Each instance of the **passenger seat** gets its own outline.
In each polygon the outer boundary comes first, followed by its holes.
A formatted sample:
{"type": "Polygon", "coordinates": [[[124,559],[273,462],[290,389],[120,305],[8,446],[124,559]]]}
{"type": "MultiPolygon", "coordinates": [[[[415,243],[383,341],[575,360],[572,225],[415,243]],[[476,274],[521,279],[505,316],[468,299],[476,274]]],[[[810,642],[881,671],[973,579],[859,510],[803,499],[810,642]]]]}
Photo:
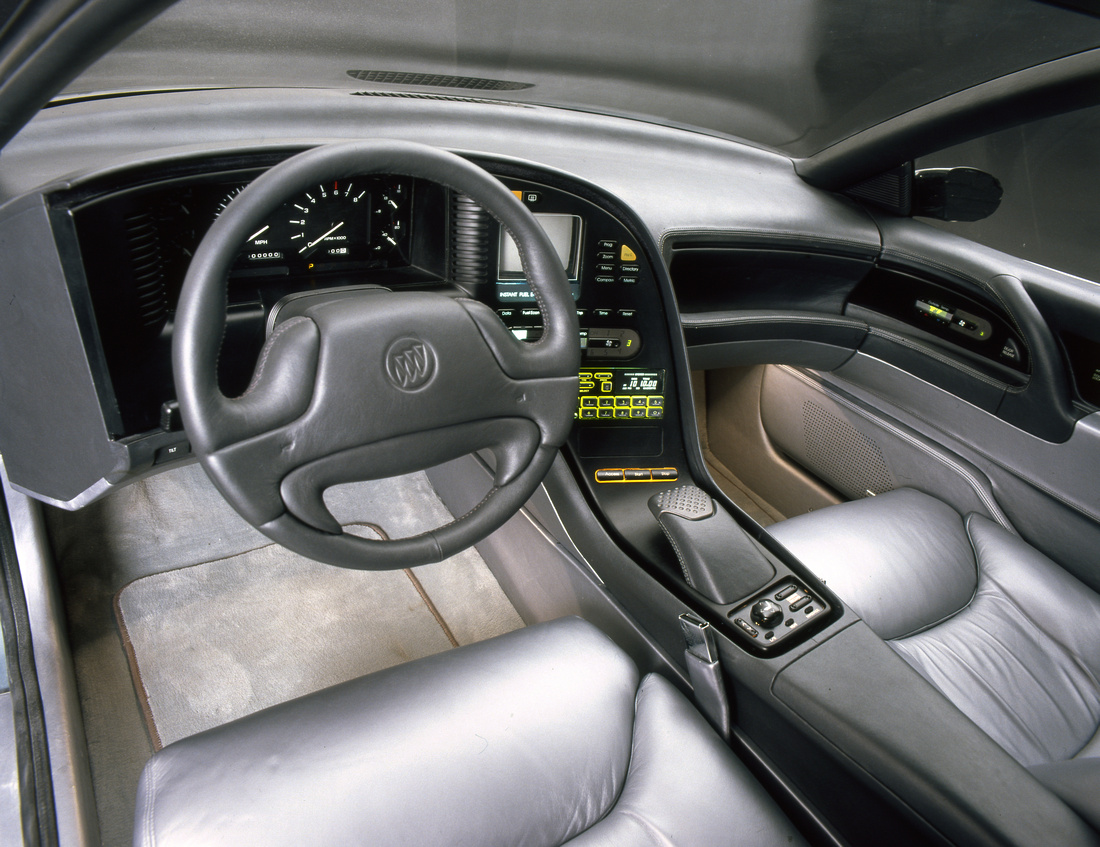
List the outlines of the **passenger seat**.
{"type": "Polygon", "coordinates": [[[1100,820],[1100,596],[1021,539],[985,517],[971,513],[964,518],[941,501],[912,489],[899,489],[882,495],[830,507],[772,525],[770,532],[820,578],[921,675],[1024,766],[1099,829],[1100,820]]]}

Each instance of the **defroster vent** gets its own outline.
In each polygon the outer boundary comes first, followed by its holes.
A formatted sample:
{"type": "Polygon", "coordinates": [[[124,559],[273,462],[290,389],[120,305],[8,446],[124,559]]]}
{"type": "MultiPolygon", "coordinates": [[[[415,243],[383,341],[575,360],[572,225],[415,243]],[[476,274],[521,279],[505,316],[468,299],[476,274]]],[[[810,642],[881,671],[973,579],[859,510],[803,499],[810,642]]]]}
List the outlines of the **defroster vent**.
{"type": "Polygon", "coordinates": [[[381,70],[353,70],[346,71],[349,76],[360,81],[387,84],[486,91],[512,91],[532,88],[534,84],[493,79],[451,75],[381,70]]]}

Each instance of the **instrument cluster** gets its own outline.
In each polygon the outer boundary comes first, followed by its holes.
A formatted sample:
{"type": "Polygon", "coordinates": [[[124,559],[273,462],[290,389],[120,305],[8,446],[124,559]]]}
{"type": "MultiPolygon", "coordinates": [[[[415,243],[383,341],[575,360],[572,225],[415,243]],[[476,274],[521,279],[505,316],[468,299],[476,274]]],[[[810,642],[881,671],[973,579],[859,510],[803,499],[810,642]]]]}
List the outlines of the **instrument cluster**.
{"type": "MultiPolygon", "coordinates": [[[[268,270],[279,268],[291,273],[352,268],[387,268],[408,264],[412,192],[410,180],[396,177],[373,176],[336,180],[318,184],[286,202],[249,236],[233,269],[238,272],[253,268],[268,270]]],[[[214,212],[219,215],[246,186],[242,185],[225,191],[214,212]]]]}

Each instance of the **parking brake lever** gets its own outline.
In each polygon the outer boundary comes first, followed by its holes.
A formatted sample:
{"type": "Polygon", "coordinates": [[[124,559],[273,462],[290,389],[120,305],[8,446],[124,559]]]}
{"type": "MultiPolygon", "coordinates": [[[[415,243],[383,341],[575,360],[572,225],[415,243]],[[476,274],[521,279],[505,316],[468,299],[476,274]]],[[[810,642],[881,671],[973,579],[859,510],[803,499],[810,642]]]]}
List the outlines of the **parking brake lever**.
{"type": "Polygon", "coordinates": [[[682,486],[655,494],[647,503],[671,543],[689,585],[716,603],[731,604],[750,595],[768,583],[777,572],[761,550],[727,512],[702,490],[694,486],[682,486]]]}

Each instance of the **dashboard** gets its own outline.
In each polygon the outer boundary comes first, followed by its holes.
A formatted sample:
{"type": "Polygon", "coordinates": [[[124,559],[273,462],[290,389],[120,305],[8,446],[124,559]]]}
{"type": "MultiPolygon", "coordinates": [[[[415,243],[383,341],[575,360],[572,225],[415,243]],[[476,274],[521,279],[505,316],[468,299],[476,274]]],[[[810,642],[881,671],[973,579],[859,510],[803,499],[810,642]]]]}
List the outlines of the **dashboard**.
{"type": "MultiPolygon", "coordinates": [[[[644,219],[611,191],[568,173],[503,156],[468,155],[500,179],[540,221],[562,263],[577,310],[582,358],[573,428],[563,453],[581,487],[624,547],[675,574],[675,558],[648,518],[647,501],[662,486],[691,481],[683,425],[691,416],[687,361],[673,353],[685,335],[695,368],[766,361],[790,331],[789,356],[811,353],[806,365],[836,367],[869,338],[865,317],[955,348],[972,358],[962,373],[932,358],[926,378],[996,407],[997,379],[1012,380],[1027,367],[1026,348],[989,306],[875,265],[877,241],[849,225],[839,204],[817,223],[844,226],[845,239],[753,232],[664,231],[658,244],[652,229],[664,210],[646,209],[644,219]],[[810,303],[835,316],[808,322],[791,312],[791,303],[810,303]]],[[[9,473],[19,487],[58,505],[74,509],[133,479],[192,458],[175,399],[171,360],[174,309],[191,259],[208,228],[251,181],[304,146],[193,153],[91,172],[89,176],[27,195],[0,224],[0,237],[34,243],[48,230],[59,264],[44,269],[40,255],[29,254],[12,272],[38,275],[51,295],[41,325],[55,327],[76,320],[75,332],[44,352],[43,373],[72,382],[72,361],[84,363],[87,380],[65,388],[66,424],[56,427],[57,403],[24,391],[15,437],[37,448],[13,453],[9,473]]],[[[314,185],[284,200],[244,241],[227,275],[227,326],[219,359],[219,386],[228,397],[245,392],[266,338],[288,305],[305,295],[325,295],[367,287],[427,291],[480,300],[524,343],[540,339],[542,321],[514,245],[496,221],[467,197],[430,181],[394,175],[369,175],[314,185]]],[[[26,350],[42,343],[29,326],[26,337],[5,342],[26,350]]],[[[804,195],[806,220],[817,217],[804,195]]]]}
{"type": "MultiPolygon", "coordinates": [[[[249,182],[285,156],[269,154],[195,158],[168,168],[128,171],[124,178],[51,194],[49,211],[55,242],[68,259],[63,276],[69,298],[84,320],[83,353],[97,390],[96,403],[114,465],[103,477],[109,487],[192,458],[175,399],[170,355],[175,307],[189,263],[206,231],[249,182]]],[[[653,245],[636,219],[614,198],[578,180],[515,163],[481,160],[541,222],[562,263],[578,313],[582,359],[574,427],[564,451],[584,489],[619,528],[623,542],[647,559],[665,560],[670,554],[651,529],[635,532],[655,483],[671,484],[686,475],[678,385],[683,378],[673,363],[670,332],[680,330],[658,282],[653,245]]],[[[227,328],[219,361],[219,384],[228,397],[245,392],[267,335],[300,297],[337,295],[362,288],[430,291],[478,300],[490,306],[520,342],[533,343],[542,336],[542,319],[514,244],[500,224],[466,196],[428,181],[401,176],[374,175],[320,184],[287,199],[244,242],[227,278],[227,328]]],[[[60,504],[77,504],[105,493],[103,482],[75,492],[38,463],[34,488],[60,504]]]]}

